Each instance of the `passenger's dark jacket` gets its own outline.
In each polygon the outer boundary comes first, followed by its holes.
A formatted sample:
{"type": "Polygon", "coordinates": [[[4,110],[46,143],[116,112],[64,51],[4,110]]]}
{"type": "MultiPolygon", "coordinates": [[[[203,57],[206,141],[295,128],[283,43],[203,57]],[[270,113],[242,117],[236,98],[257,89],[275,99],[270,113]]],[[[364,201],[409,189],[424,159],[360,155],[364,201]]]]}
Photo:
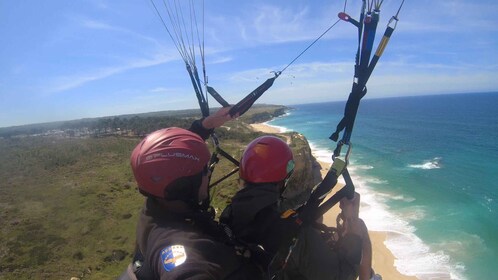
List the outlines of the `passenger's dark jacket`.
{"type": "Polygon", "coordinates": [[[342,279],[355,279],[358,275],[358,266],[361,259],[361,240],[359,236],[353,235],[347,235],[340,239],[337,246],[333,249],[326,243],[319,231],[308,225],[300,226],[294,218],[282,218],[278,205],[280,194],[276,184],[260,184],[254,185],[248,184],[234,196],[231,204],[223,211],[220,221],[228,225],[232,230],[235,237],[244,243],[262,246],[268,256],[263,261],[273,260],[270,265],[270,271],[284,261],[294,238],[297,237],[297,242],[293,248],[285,268],[273,272],[277,274],[277,279],[342,279]]]}

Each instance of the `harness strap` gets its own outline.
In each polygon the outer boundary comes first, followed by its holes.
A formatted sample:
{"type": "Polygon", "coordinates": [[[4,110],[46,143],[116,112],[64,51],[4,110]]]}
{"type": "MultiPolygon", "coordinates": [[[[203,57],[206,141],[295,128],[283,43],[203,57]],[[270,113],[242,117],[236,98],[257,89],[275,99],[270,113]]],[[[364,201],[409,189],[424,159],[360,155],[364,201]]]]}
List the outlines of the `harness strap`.
{"type": "Polygon", "coordinates": [[[364,0],[360,15],[360,22],[354,20],[344,12],[339,14],[340,18],[355,25],[358,29],[358,48],[355,61],[353,85],[346,104],[343,117],[329,138],[335,142],[339,140],[339,133],[344,130],[343,138],[338,142],[336,150],[334,152],[334,158],[340,155],[340,146],[344,144],[350,144],[350,140],[356,116],[361,99],[366,95],[367,91],[366,85],[378,61],[382,55],[397,24],[399,13],[404,3],[403,0],[395,16],[392,17],[387,27],[374,55],[370,61],[376,31],[379,20],[381,2],[377,2],[372,13],[373,1],[366,12],[366,1],[364,0]]]}
{"type": "Polygon", "coordinates": [[[274,74],[276,76],[268,79],[262,84],[254,90],[251,92],[244,98],[231,108],[229,112],[231,116],[233,116],[237,114],[240,116],[246,112],[263,93],[267,91],[273,84],[275,80],[278,76],[278,74],[274,74]]]}
{"type": "Polygon", "coordinates": [[[208,92],[218,103],[224,107],[228,107],[230,106],[228,102],[224,100],[218,92],[213,88],[209,86],[206,87],[206,88],[208,92]]]}
{"type": "Polygon", "coordinates": [[[132,269],[131,270],[136,278],[134,279],[141,280],[151,280],[155,279],[155,277],[150,265],[145,259],[141,251],[136,247],[132,263],[130,264],[128,269],[132,269]]]}
{"type": "Polygon", "coordinates": [[[206,99],[203,94],[199,79],[197,70],[196,68],[192,69],[192,67],[188,64],[186,64],[186,68],[191,80],[196,96],[198,100],[199,106],[201,110],[202,116],[205,117],[209,116],[209,107],[206,99]]]}

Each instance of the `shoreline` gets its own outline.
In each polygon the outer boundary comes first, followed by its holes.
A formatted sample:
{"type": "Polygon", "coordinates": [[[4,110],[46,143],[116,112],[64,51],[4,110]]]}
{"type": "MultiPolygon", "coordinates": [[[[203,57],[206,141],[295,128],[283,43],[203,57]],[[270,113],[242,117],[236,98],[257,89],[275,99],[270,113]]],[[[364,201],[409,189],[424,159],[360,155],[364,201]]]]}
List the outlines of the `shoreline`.
{"type": "MultiPolygon", "coordinates": [[[[382,231],[373,231],[369,230],[369,235],[371,240],[373,253],[372,258],[372,265],[375,272],[381,275],[384,279],[417,280],[417,277],[405,275],[398,271],[395,265],[396,259],[391,251],[387,247],[385,243],[388,236],[388,232],[382,231]]],[[[260,132],[273,134],[282,133],[282,131],[277,127],[269,125],[265,123],[257,123],[250,126],[255,130],[260,132]]],[[[336,218],[340,211],[340,210],[337,204],[325,214],[323,218],[324,223],[329,226],[335,226],[336,222],[336,218]]],[[[328,170],[330,164],[319,160],[313,149],[312,151],[313,155],[318,163],[315,168],[319,168],[323,178],[328,170]]],[[[337,191],[341,186],[337,186],[334,190],[337,191]]],[[[335,192],[333,191],[327,196],[330,196],[335,192]]],[[[365,222],[368,227],[368,222],[366,219],[365,222]]]]}

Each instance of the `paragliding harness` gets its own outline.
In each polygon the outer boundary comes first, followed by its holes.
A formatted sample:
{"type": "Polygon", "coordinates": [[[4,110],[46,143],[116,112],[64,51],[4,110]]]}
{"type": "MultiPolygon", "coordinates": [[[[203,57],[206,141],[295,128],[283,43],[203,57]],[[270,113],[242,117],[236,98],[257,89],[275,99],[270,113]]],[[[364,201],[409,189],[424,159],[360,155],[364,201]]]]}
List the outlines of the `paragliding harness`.
{"type": "Polygon", "coordinates": [[[338,228],[329,227],[316,221],[343,198],[353,199],[355,191],[355,187],[347,168],[352,149],[351,136],[360,101],[367,93],[366,85],[392,34],[396,27],[399,13],[404,3],[403,0],[396,14],[390,20],[374,55],[370,61],[377,25],[379,21],[380,9],[383,1],[375,0],[371,1],[363,0],[359,21],[354,20],[345,12],[347,4],[346,0],[343,12],[338,14],[339,18],[356,26],[358,31],[358,47],[355,61],[353,85],[346,104],[343,118],[338,124],[335,130],[329,138],[338,143],[332,155],[333,163],[322,182],[317,186],[304,206],[294,212],[289,212],[283,215],[292,217],[299,226],[295,232],[291,242],[287,247],[287,253],[284,258],[274,258],[269,268],[269,276],[275,280],[286,266],[294,248],[299,241],[297,237],[299,229],[303,226],[312,226],[321,232],[327,240],[332,240],[332,248],[336,242],[335,238],[340,238],[343,222],[340,214],[337,218],[338,228]],[[337,183],[339,176],[342,176],[346,185],[323,203],[324,199],[337,183]],[[344,145],[348,146],[344,159],[339,158],[341,154],[341,150],[344,145]],[[344,130],[342,139],[338,141],[339,134],[344,130]]]}

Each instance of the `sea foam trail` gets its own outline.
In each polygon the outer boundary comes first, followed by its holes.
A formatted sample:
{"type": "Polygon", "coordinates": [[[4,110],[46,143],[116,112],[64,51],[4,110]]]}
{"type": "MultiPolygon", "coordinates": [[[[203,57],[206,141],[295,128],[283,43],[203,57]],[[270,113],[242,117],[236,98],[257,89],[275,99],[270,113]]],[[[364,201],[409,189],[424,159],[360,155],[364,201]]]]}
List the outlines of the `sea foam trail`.
{"type": "Polygon", "coordinates": [[[269,122],[263,122],[265,123],[261,123],[263,124],[270,127],[277,129],[279,132],[280,133],[290,132],[289,131],[287,128],[280,126],[273,125],[268,123],[269,122]]]}
{"type": "MultiPolygon", "coordinates": [[[[379,192],[372,187],[376,185],[388,183],[387,181],[378,178],[357,175],[359,172],[375,168],[369,165],[356,165],[353,161],[348,169],[357,190],[361,194],[360,217],[364,220],[371,231],[381,231],[387,233],[387,238],[385,244],[395,257],[395,266],[401,273],[411,276],[415,276],[420,279],[466,279],[461,275],[465,267],[459,267],[450,263],[450,258],[442,251],[434,251],[415,234],[416,229],[409,221],[424,219],[426,213],[422,207],[412,207],[402,214],[391,210],[388,204],[389,201],[398,200],[409,202],[413,201],[414,198],[400,194],[391,194],[379,192]]],[[[331,157],[332,151],[320,148],[310,141],[310,146],[315,157],[322,162],[332,163],[331,157]]]]}
{"type": "Polygon", "coordinates": [[[408,167],[420,169],[437,169],[441,168],[441,164],[440,162],[442,158],[440,157],[436,157],[430,160],[427,160],[420,164],[409,164],[408,167]]]}
{"type": "Polygon", "coordinates": [[[280,132],[278,133],[283,133],[291,131],[291,130],[285,127],[281,126],[277,126],[273,124],[269,124],[276,119],[284,118],[290,116],[291,114],[292,113],[288,111],[284,114],[279,116],[269,121],[261,123],[263,124],[276,129],[280,132]]]}

